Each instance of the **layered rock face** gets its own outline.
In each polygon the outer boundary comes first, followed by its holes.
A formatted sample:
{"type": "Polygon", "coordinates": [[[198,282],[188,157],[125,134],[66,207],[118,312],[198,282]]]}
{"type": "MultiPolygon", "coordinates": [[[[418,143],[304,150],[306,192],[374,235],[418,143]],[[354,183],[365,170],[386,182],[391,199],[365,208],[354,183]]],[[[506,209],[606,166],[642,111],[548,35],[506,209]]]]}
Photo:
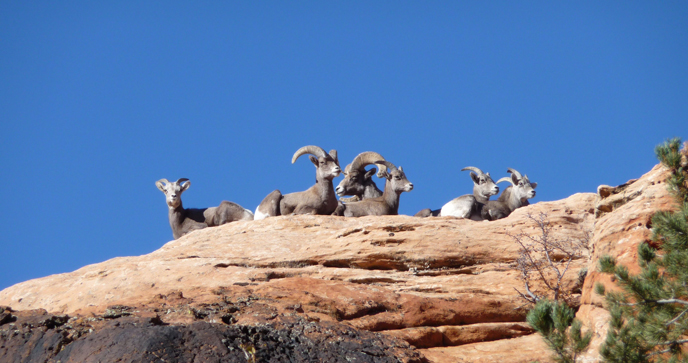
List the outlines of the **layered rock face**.
{"type": "Polygon", "coordinates": [[[620,290],[612,280],[612,276],[598,272],[598,260],[606,254],[615,257],[618,263],[626,266],[633,275],[640,271],[638,264],[638,246],[644,242],[651,243],[651,219],[654,213],[662,210],[667,211],[675,210],[678,206],[674,198],[668,193],[665,181],[670,173],[662,165],[658,165],[638,180],[632,180],[622,185],[615,187],[603,185],[598,188],[598,199],[596,205],[596,218],[592,241],[593,250],[582,292],[581,306],[576,317],[581,320],[585,327],[594,331],[591,347],[583,359],[587,362],[600,362],[598,351],[606,336],[610,316],[604,305],[604,298],[594,292],[595,283],[602,283],[608,291],[620,290]]]}
{"type": "Polygon", "coordinates": [[[153,360],[158,355],[166,361],[191,362],[185,354],[207,357],[197,361],[289,361],[281,358],[295,356],[298,361],[346,361],[515,362],[552,361],[545,345],[524,321],[528,307],[515,291],[524,289],[516,264],[520,249],[511,235],[524,233],[536,236],[539,232],[529,216],[545,213],[553,228],[552,239],[586,239],[592,231],[591,254],[573,262],[565,277],[564,288],[583,303],[578,315],[603,338],[605,323],[602,302],[592,294],[592,283],[605,278],[595,271],[596,258],[604,254],[634,254],[638,241],[648,238],[648,221],[655,210],[669,207],[671,199],[663,186],[664,170],[658,166],[639,180],[616,188],[600,188],[603,198],[593,193],[577,194],[560,201],[542,202],[519,209],[507,218],[489,223],[451,218],[418,218],[403,216],[348,218],[324,216],[287,216],[235,223],[193,232],[145,256],[116,258],[75,271],[20,283],[0,292],[0,305],[9,306],[0,320],[0,361],[23,361],[14,358],[23,353],[19,347],[44,347],[40,360],[83,361],[110,361],[102,347],[124,344],[139,353],[125,361],[153,360]],[[589,270],[584,285],[581,271],[589,270]]]}

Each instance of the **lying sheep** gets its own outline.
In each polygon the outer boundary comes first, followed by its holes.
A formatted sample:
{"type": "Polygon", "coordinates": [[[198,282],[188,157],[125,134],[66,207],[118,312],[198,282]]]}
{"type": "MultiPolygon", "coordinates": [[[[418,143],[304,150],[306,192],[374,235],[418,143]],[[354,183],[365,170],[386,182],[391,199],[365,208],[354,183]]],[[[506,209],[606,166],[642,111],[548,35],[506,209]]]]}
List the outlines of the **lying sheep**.
{"type": "Polygon", "coordinates": [[[313,154],[309,158],[316,168],[316,184],[304,191],[283,195],[279,190],[275,190],[265,197],[256,210],[255,220],[263,219],[269,216],[273,216],[293,214],[313,214],[330,215],[337,207],[337,200],[332,180],[341,173],[336,150],[331,150],[329,154],[319,147],[311,145],[300,148],[292,157],[292,164],[303,154],[313,154]]]}
{"type": "Polygon", "coordinates": [[[534,189],[537,187],[537,183],[531,183],[526,175],[522,176],[519,172],[512,168],[508,168],[508,172],[512,176],[501,178],[497,183],[507,181],[513,184],[505,189],[496,201],[488,201],[483,208],[481,212],[481,217],[486,220],[495,220],[507,217],[516,209],[525,206],[529,205],[528,199],[535,197],[536,193],[534,189]]]}
{"type": "Polygon", "coordinates": [[[409,182],[401,166],[397,168],[394,164],[383,160],[374,161],[375,164],[383,164],[388,170],[383,175],[386,179],[385,188],[381,197],[370,198],[355,202],[344,203],[340,203],[333,215],[349,217],[357,217],[371,215],[397,215],[398,213],[400,194],[403,192],[410,192],[413,188],[413,184],[409,182]]]}
{"type": "Polygon", "coordinates": [[[465,167],[461,171],[470,170],[470,175],[474,185],[472,195],[464,195],[456,198],[447,203],[439,210],[424,209],[414,215],[418,217],[439,216],[452,216],[462,218],[469,218],[475,220],[482,220],[481,213],[483,205],[487,202],[492,195],[496,195],[499,191],[498,187],[491,178],[489,173],[485,173],[481,170],[475,167],[465,167]]]}
{"type": "MultiPolygon", "coordinates": [[[[344,178],[335,189],[336,192],[342,202],[351,202],[358,201],[369,198],[373,198],[382,196],[383,192],[379,189],[371,178],[376,171],[375,167],[367,171],[364,169],[369,165],[374,164],[376,161],[385,160],[379,153],[369,151],[361,153],[355,157],[351,164],[347,165],[344,170],[344,178]],[[344,196],[354,196],[350,198],[340,198],[344,196]]],[[[383,177],[384,170],[385,166],[381,165],[377,165],[380,171],[377,174],[379,178],[383,177]]]]}
{"type": "Polygon", "coordinates": [[[194,230],[202,229],[208,227],[217,226],[234,221],[243,220],[253,220],[253,213],[237,204],[229,201],[224,201],[217,207],[213,207],[201,209],[184,209],[182,205],[181,194],[190,187],[190,181],[186,178],[181,178],[174,182],[170,182],[166,179],[160,179],[154,184],[166,195],[166,200],[169,210],[169,220],[175,240],[186,234],[194,230]]]}

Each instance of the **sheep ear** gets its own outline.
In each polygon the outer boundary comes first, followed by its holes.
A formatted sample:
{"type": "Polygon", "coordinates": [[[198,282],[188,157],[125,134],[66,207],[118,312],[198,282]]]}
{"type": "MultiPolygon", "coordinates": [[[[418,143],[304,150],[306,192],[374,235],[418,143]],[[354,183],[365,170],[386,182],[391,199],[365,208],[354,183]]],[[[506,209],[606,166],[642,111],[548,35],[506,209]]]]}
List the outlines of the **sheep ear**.
{"type": "Polygon", "coordinates": [[[389,179],[390,176],[388,172],[386,171],[380,171],[380,173],[378,173],[378,177],[381,178],[389,179]]]}
{"type": "Polygon", "coordinates": [[[164,193],[166,193],[166,191],[164,187],[163,180],[163,179],[156,181],[155,184],[159,190],[160,190],[164,193]]]}
{"type": "Polygon", "coordinates": [[[310,155],[312,156],[309,156],[309,158],[311,161],[316,167],[316,169],[319,165],[318,160],[315,156],[310,155]]]}
{"type": "Polygon", "coordinates": [[[186,190],[190,187],[190,181],[187,180],[182,186],[181,184],[181,188],[180,192],[184,192],[186,190]]]}
{"type": "Polygon", "coordinates": [[[535,189],[537,186],[537,182],[534,182],[530,183],[533,189],[535,189]]]}
{"type": "Polygon", "coordinates": [[[364,178],[365,179],[371,179],[374,174],[375,174],[377,170],[374,168],[372,168],[372,169],[366,172],[364,178]]]}
{"type": "Polygon", "coordinates": [[[471,178],[475,184],[479,184],[479,179],[478,175],[472,172],[470,174],[471,178]]]}
{"type": "Polygon", "coordinates": [[[336,162],[338,163],[337,151],[335,149],[331,149],[333,150],[330,150],[329,154],[335,161],[336,162]]]}
{"type": "Polygon", "coordinates": [[[519,180],[518,176],[514,173],[512,173],[511,176],[512,181],[514,185],[518,185],[519,181],[519,180]]]}

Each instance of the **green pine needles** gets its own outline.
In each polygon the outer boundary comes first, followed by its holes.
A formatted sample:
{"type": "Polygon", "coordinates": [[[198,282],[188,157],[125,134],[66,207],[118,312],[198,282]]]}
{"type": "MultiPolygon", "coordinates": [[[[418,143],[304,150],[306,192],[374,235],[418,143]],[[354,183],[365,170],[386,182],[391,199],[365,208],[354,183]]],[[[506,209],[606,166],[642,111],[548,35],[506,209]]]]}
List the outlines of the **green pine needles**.
{"type": "Polygon", "coordinates": [[[673,138],[660,145],[655,148],[655,152],[658,158],[665,166],[671,170],[671,175],[668,179],[669,189],[682,203],[688,202],[688,187],[686,184],[686,173],[688,170],[688,161],[686,153],[686,146],[688,146],[688,141],[684,146],[683,152],[680,151],[681,143],[680,138],[673,138]]]}
{"type": "Polygon", "coordinates": [[[605,362],[631,363],[642,362],[688,362],[688,189],[686,185],[686,148],[680,151],[681,139],[674,138],[657,147],[655,151],[660,161],[672,172],[667,181],[668,187],[679,203],[678,210],[671,212],[664,211],[656,213],[652,218],[653,240],[658,249],[647,243],[640,244],[638,248],[639,264],[642,271],[637,275],[631,275],[626,267],[617,264],[614,258],[607,256],[600,259],[599,267],[602,272],[613,274],[622,290],[618,292],[606,292],[603,285],[599,284],[595,287],[597,293],[605,296],[611,315],[609,331],[600,353],[605,362]]]}
{"type": "Polygon", "coordinates": [[[592,336],[592,332],[588,331],[584,336],[581,331],[582,324],[576,319],[574,311],[563,302],[559,301],[540,300],[535,306],[527,315],[526,320],[536,331],[541,334],[551,350],[555,352],[555,361],[563,363],[574,363],[579,355],[586,350],[590,343],[592,336]]]}

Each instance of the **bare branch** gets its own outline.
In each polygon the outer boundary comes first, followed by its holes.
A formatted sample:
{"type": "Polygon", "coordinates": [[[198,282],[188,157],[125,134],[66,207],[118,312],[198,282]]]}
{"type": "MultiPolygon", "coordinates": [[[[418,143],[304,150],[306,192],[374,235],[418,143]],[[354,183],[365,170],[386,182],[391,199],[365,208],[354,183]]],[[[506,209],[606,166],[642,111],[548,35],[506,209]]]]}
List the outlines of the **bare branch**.
{"type": "Polygon", "coordinates": [[[520,247],[519,257],[516,261],[517,268],[521,273],[521,277],[525,286],[525,293],[515,289],[522,298],[530,303],[534,303],[551,294],[555,300],[561,299],[562,295],[566,301],[568,294],[562,294],[562,285],[565,275],[570,269],[573,261],[584,256],[583,250],[587,250],[590,234],[586,232],[583,238],[573,238],[555,239],[552,235],[553,228],[546,213],[541,213],[536,216],[530,214],[526,216],[533,222],[538,233],[534,235],[527,234],[522,232],[517,234],[508,234],[520,247]],[[536,281],[544,286],[546,291],[539,291],[531,290],[531,281],[536,281]]]}

